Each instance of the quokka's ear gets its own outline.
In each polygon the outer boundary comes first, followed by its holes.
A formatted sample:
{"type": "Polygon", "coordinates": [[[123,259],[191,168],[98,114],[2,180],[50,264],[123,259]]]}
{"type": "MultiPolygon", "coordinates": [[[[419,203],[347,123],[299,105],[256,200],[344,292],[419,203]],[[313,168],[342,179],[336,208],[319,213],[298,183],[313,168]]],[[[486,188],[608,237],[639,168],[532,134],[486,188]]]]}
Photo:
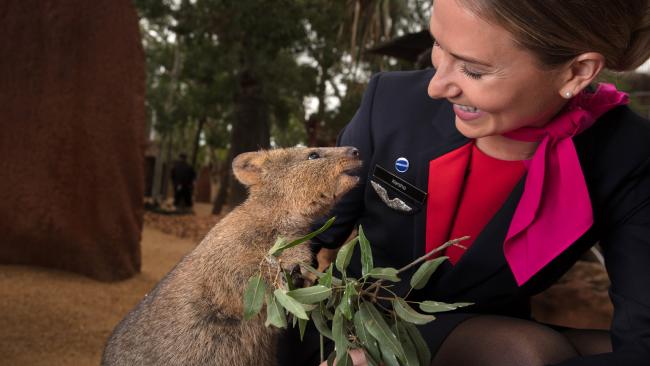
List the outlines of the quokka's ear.
{"type": "Polygon", "coordinates": [[[260,178],[261,170],[261,165],[264,160],[264,155],[260,152],[247,152],[238,155],[233,159],[232,166],[234,175],[244,186],[250,186],[258,183],[260,178]]]}

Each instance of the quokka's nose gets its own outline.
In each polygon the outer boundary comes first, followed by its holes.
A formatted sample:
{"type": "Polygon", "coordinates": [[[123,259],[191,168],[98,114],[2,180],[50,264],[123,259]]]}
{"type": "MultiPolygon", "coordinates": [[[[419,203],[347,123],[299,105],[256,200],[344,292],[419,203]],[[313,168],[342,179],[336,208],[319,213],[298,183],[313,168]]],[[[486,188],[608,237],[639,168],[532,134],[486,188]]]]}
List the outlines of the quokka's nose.
{"type": "Polygon", "coordinates": [[[350,147],[347,152],[348,155],[356,158],[359,157],[359,151],[358,149],[354,147],[350,147]]]}

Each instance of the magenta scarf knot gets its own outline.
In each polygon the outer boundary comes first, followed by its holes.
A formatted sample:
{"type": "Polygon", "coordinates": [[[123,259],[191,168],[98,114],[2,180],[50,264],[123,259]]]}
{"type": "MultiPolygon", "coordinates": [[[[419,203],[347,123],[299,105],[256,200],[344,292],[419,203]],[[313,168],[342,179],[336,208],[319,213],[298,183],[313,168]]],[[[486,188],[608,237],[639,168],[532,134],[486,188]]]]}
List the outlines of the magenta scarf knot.
{"type": "Polygon", "coordinates": [[[504,245],[504,254],[518,285],[524,283],[584,234],[593,225],[593,213],[588,191],[572,138],[590,127],[603,114],[614,107],[628,103],[628,97],[625,93],[619,92],[612,84],[600,84],[594,94],[584,91],[572,98],[558,115],[543,127],[539,128],[527,127],[503,134],[507,137],[525,141],[541,141],[528,165],[528,170],[524,190],[511,222],[504,245]]]}

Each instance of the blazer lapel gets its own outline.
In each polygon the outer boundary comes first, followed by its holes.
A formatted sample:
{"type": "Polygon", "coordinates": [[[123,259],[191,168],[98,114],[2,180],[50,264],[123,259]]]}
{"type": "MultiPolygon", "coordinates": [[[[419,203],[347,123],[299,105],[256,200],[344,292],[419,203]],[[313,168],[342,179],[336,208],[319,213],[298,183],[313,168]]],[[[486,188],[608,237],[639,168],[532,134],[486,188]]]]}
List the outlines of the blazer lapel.
{"type": "Polygon", "coordinates": [[[444,297],[457,298],[461,294],[465,293],[480,285],[486,287],[491,296],[496,296],[513,292],[517,287],[514,277],[510,271],[503,252],[503,245],[509,225],[522,194],[525,180],[525,175],[517,184],[504,204],[477,237],[473,244],[454,266],[441,277],[436,287],[436,293],[442,293],[444,297]],[[507,282],[512,286],[504,286],[503,281],[499,281],[498,286],[490,286],[489,281],[501,271],[506,271],[507,282]]]}
{"type": "MultiPolygon", "coordinates": [[[[431,123],[435,132],[435,136],[432,136],[431,140],[430,148],[422,150],[417,156],[418,161],[429,162],[457,149],[464,145],[468,144],[471,140],[459,133],[455,126],[455,115],[450,103],[444,103],[431,120],[431,123]]],[[[414,241],[416,244],[413,248],[413,258],[419,257],[425,253],[426,239],[426,210],[422,210],[419,214],[414,217],[414,241]]],[[[416,176],[416,185],[420,187],[428,187],[429,167],[430,163],[424,163],[419,165],[419,169],[416,176]]]]}
{"type": "Polygon", "coordinates": [[[428,195],[426,210],[427,221],[436,225],[426,225],[426,246],[425,251],[429,252],[446,241],[450,234],[453,221],[455,217],[464,183],[471,154],[472,144],[465,144],[459,148],[429,162],[428,195]]]}

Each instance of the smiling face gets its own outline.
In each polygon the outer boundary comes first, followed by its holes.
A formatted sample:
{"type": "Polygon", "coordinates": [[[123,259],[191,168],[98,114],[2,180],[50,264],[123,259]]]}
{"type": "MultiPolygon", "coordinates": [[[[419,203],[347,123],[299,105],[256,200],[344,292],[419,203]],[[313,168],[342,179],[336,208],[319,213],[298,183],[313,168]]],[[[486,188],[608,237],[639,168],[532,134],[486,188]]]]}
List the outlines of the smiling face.
{"type": "Polygon", "coordinates": [[[526,126],[542,126],[563,107],[566,101],[561,95],[566,83],[566,74],[559,69],[554,70],[543,67],[531,53],[517,46],[510,33],[496,25],[488,23],[458,4],[456,0],[435,0],[430,25],[430,31],[436,40],[432,52],[432,62],[437,71],[430,82],[427,93],[433,98],[446,98],[452,103],[456,116],[455,122],[458,130],[468,138],[482,139],[496,136],[526,126]]]}

